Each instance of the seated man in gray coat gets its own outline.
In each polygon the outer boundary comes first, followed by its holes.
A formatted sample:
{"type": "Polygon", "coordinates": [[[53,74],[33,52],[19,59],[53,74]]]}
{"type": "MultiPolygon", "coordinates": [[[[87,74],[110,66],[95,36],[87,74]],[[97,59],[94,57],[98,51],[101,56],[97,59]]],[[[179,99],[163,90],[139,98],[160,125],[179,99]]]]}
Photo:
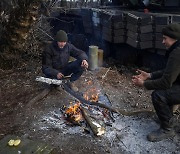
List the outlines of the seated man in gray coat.
{"type": "Polygon", "coordinates": [[[57,79],[61,79],[65,76],[72,74],[70,80],[69,84],[68,84],[72,90],[77,91],[78,91],[78,88],[75,86],[74,81],[76,81],[82,74],[84,70],[84,68],[87,69],[88,67],[88,61],[87,63],[88,58],[85,52],[76,48],[75,46],[67,42],[68,40],[67,34],[65,31],[61,30],[59,30],[56,35],[55,40],[54,42],[47,46],[43,53],[42,64],[42,70],[46,77],[57,79]],[[70,56],[71,56],[77,59],[76,61],[70,62],[69,61],[70,56]]]}
{"type": "Polygon", "coordinates": [[[156,71],[158,72],[148,73],[141,70],[137,71],[141,73],[139,75],[135,75],[132,80],[135,85],[139,86],[143,86],[147,89],[151,90],[155,90],[152,94],[152,102],[155,109],[157,115],[160,121],[160,127],[158,130],[154,131],[147,136],[148,140],[154,142],[162,140],[171,137],[173,137],[175,134],[173,127],[174,123],[173,113],[172,109],[173,105],[175,105],[180,104],[180,24],[171,24],[167,26],[162,30],[163,37],[163,41],[162,43],[166,46],[168,55],[168,61],[164,70],[156,71]]]}

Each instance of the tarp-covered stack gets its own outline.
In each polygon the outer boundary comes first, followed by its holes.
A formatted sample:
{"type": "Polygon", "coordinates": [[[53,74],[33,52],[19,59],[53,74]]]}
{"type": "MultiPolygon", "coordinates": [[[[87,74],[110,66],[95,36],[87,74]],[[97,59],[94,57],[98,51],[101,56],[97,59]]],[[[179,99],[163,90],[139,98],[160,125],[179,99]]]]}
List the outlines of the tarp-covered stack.
{"type": "Polygon", "coordinates": [[[171,16],[169,15],[164,15],[156,14],[154,17],[154,44],[156,49],[165,49],[165,47],[162,43],[163,37],[162,33],[162,29],[170,23],[171,23],[171,16]]]}
{"type": "Polygon", "coordinates": [[[92,10],[88,8],[82,8],[81,11],[82,18],[83,22],[84,30],[86,34],[92,34],[93,30],[92,14],[92,10]]]}
{"type": "Polygon", "coordinates": [[[160,14],[154,14],[154,46],[155,44],[154,48],[157,49],[157,53],[163,55],[167,54],[166,53],[165,47],[164,44],[162,44],[163,37],[162,32],[163,27],[164,27],[171,23],[180,23],[180,15],[168,14],[164,15],[160,14]]]}
{"type": "Polygon", "coordinates": [[[127,41],[126,43],[136,48],[141,49],[146,49],[153,48],[153,33],[152,20],[152,16],[149,14],[147,14],[139,12],[134,12],[130,13],[127,13],[127,41]]]}
{"type": "Polygon", "coordinates": [[[102,25],[102,38],[107,41],[113,43],[125,43],[126,35],[126,31],[125,26],[126,24],[123,11],[117,11],[113,10],[109,11],[104,10],[101,15],[102,25]]]}
{"type": "Polygon", "coordinates": [[[92,16],[93,30],[93,34],[96,40],[98,41],[102,40],[102,28],[100,19],[101,11],[100,9],[93,8],[92,11],[92,16]]]}
{"type": "Polygon", "coordinates": [[[173,15],[172,18],[172,22],[175,23],[179,23],[180,25],[180,15],[173,15]]]}

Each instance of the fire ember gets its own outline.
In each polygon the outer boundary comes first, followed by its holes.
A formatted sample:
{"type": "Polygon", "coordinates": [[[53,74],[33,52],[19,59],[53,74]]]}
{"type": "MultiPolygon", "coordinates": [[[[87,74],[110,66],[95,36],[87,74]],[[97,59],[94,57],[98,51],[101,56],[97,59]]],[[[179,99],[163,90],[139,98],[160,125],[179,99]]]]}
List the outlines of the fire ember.
{"type": "MultiPolygon", "coordinates": [[[[112,123],[108,120],[112,120],[113,123],[112,117],[111,119],[110,116],[110,110],[108,110],[107,105],[103,103],[98,99],[100,99],[99,94],[100,94],[98,90],[96,88],[92,87],[91,87],[82,95],[84,96],[77,95],[71,91],[71,94],[77,98],[80,102],[75,101],[75,103],[73,103],[71,102],[69,106],[63,108],[63,113],[65,117],[66,120],[72,124],[77,125],[84,126],[84,124],[88,124],[85,127],[88,125],[91,130],[92,130],[93,134],[97,136],[102,135],[105,133],[105,127],[104,127],[106,123],[112,123]],[[106,108],[106,109],[104,108],[105,106],[106,108]]],[[[91,81],[89,81],[88,80],[87,85],[91,85],[91,81]]]]}
{"type": "Polygon", "coordinates": [[[70,122],[74,124],[80,125],[80,124],[83,120],[80,108],[80,104],[82,103],[78,102],[77,101],[74,105],[71,101],[70,103],[71,105],[68,107],[64,107],[64,111],[65,109],[64,114],[66,119],[70,122]]]}

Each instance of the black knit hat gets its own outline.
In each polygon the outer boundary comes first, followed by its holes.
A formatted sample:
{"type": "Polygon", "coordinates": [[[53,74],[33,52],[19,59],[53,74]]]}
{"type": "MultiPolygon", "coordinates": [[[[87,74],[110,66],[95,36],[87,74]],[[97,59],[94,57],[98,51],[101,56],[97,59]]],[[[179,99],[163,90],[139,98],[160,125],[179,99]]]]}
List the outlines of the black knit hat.
{"type": "Polygon", "coordinates": [[[61,30],[59,30],[56,35],[55,40],[59,42],[67,42],[68,40],[67,33],[65,31],[61,30]]]}
{"type": "Polygon", "coordinates": [[[180,40],[180,24],[174,23],[168,25],[162,29],[162,34],[170,37],[171,38],[178,40],[180,40]]]}

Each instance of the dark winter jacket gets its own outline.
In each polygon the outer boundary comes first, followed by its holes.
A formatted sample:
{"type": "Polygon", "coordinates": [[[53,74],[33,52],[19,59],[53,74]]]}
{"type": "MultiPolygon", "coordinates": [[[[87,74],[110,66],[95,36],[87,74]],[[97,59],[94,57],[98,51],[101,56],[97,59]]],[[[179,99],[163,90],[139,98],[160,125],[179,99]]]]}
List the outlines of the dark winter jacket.
{"type": "Polygon", "coordinates": [[[171,88],[173,84],[178,84],[180,87],[180,41],[177,41],[170,47],[168,51],[169,55],[168,61],[165,69],[160,71],[154,72],[150,75],[152,75],[151,80],[146,80],[144,83],[144,85],[147,89],[152,90],[160,90],[167,89],[171,88]]]}
{"type": "Polygon", "coordinates": [[[81,50],[78,49],[73,45],[69,43],[65,43],[67,44],[62,49],[58,47],[58,46],[57,42],[53,42],[53,43],[47,46],[43,53],[42,58],[42,69],[43,73],[47,76],[56,78],[57,75],[60,71],[62,69],[67,65],[70,57],[71,56],[77,59],[82,61],[83,60],[88,60],[86,53],[81,50]]]}

